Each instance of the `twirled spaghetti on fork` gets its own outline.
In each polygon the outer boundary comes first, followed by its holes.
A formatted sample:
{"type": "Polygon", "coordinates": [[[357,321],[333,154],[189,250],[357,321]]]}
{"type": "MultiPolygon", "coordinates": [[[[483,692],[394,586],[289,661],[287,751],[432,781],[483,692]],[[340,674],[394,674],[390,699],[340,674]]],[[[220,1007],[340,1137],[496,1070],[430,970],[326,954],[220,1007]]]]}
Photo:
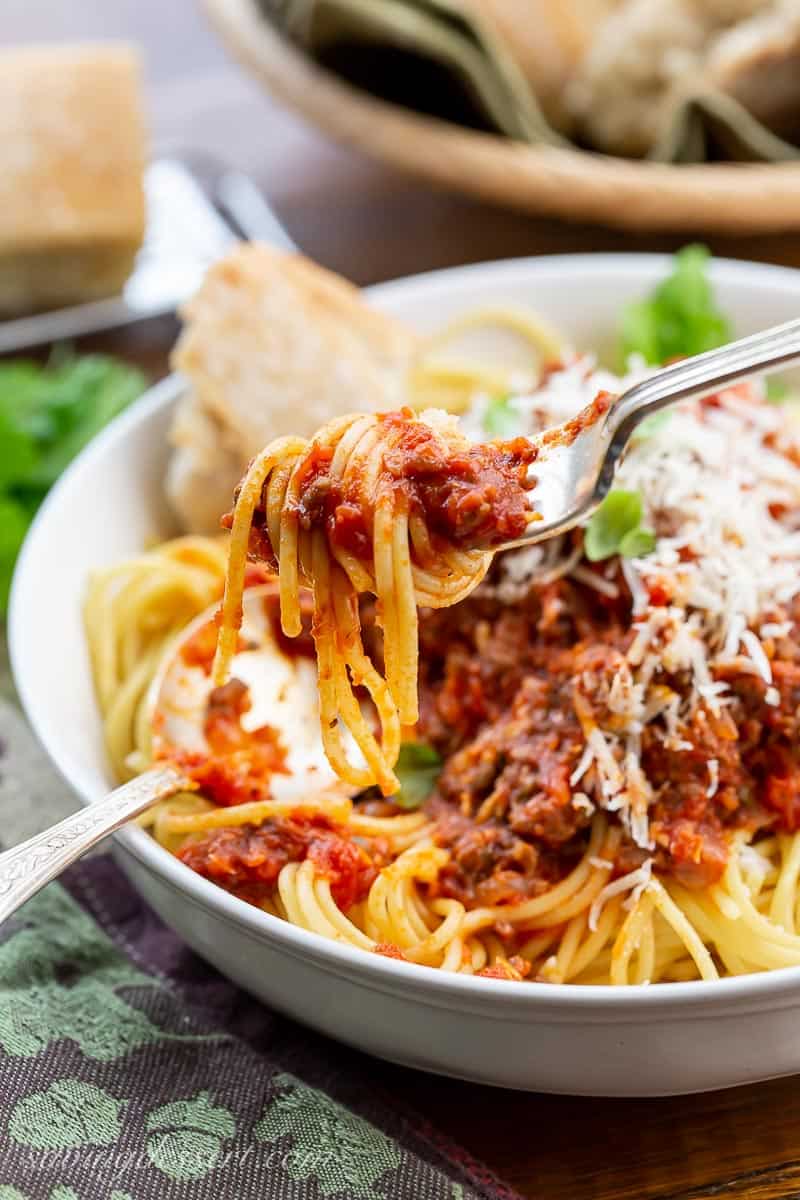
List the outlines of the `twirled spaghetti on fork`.
{"type": "Polygon", "coordinates": [[[284,437],[266,447],[250,466],[238,490],[231,521],[231,545],[214,675],[217,685],[225,684],[238,633],[247,555],[278,570],[282,630],[290,639],[301,634],[300,589],[305,585],[313,594],[313,628],[318,660],[322,738],[329,761],[341,779],[361,789],[376,783],[386,796],[400,788],[393,771],[400,749],[402,727],[417,723],[417,606],[444,608],[464,599],[483,579],[492,559],[492,545],[519,537],[536,515],[530,507],[528,469],[537,452],[528,439],[474,445],[468,442],[453,419],[437,409],[420,415],[405,410],[381,415],[347,415],[328,424],[310,441],[284,437]],[[383,631],[383,675],[364,650],[360,627],[359,596],[377,597],[377,620],[383,631]],[[373,701],[382,729],[377,740],[355,692],[364,687],[373,701]],[[362,767],[348,758],[342,729],[349,731],[366,762],[362,767]]]}

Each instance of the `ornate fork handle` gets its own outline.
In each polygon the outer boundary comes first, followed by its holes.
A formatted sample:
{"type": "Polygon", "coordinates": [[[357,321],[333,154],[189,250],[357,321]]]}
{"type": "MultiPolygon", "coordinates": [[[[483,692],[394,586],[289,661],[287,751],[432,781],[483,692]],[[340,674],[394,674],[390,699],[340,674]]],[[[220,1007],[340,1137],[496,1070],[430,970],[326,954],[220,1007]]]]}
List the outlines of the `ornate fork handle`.
{"type": "Polygon", "coordinates": [[[148,808],[155,802],[192,787],[185,777],[172,767],[165,766],[144,773],[88,807],[70,815],[55,825],[0,855],[0,923],[22,904],[94,845],[148,808]]]}

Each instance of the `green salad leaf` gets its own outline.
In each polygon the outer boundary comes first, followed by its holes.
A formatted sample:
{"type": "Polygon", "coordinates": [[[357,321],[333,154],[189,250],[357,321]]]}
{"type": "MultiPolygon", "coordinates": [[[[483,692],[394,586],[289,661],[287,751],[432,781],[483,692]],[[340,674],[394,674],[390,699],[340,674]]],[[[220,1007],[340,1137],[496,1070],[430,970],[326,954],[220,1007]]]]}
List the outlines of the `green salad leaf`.
{"type": "Polygon", "coordinates": [[[9,497],[0,497],[0,611],[3,611],[10,586],[14,564],[33,514],[21,504],[9,497]]]}
{"type": "Polygon", "coordinates": [[[729,322],[718,308],[707,274],[709,251],[702,245],[689,245],[676,254],[672,274],[657,286],[648,298],[628,304],[623,313],[620,338],[620,348],[623,365],[634,352],[641,355],[648,364],[659,365],[675,358],[691,356],[722,345],[731,340],[732,334],[729,322]]]}
{"type": "Polygon", "coordinates": [[[490,397],[483,415],[482,422],[485,431],[493,437],[506,438],[515,436],[518,432],[520,427],[520,417],[511,404],[511,397],[507,395],[490,397]]]}
{"type": "Polygon", "coordinates": [[[5,610],[13,567],[24,535],[41,501],[63,470],[92,437],[144,390],[147,380],[140,371],[106,355],[94,354],[81,357],[61,348],[43,365],[31,360],[10,360],[0,363],[0,616],[5,610]]]}
{"type": "Polygon", "coordinates": [[[395,771],[401,786],[400,791],[391,799],[401,808],[411,810],[419,808],[434,789],[442,764],[441,756],[430,746],[422,742],[404,742],[401,746],[395,771]]]}
{"type": "Polygon", "coordinates": [[[638,492],[615,489],[610,491],[588,522],[584,532],[584,551],[589,561],[600,561],[617,554],[627,557],[640,557],[654,550],[656,542],[654,533],[642,526],[643,508],[642,497],[638,492]]]}

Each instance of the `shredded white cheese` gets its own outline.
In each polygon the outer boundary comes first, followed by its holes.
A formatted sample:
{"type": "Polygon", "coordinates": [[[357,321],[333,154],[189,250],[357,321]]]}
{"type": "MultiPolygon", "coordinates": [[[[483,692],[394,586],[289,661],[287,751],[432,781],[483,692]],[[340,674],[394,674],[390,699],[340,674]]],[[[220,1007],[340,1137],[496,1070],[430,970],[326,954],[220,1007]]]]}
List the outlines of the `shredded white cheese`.
{"type": "MultiPolygon", "coordinates": [[[[691,401],[675,406],[659,432],[632,440],[613,486],[640,493],[644,504],[643,524],[657,535],[653,553],[618,563],[633,602],[633,638],[625,657],[610,679],[578,679],[594,719],[584,721],[585,749],[570,779],[573,789],[593,770],[581,794],[598,806],[617,813],[634,842],[650,849],[647,813],[653,793],[641,765],[642,732],[646,729],[672,751],[692,749],[692,722],[701,710],[718,719],[732,700],[731,676],[747,674],[764,681],[766,705],[779,706],[781,697],[773,682],[770,643],[791,633],[790,606],[800,592],[800,428],[780,406],[765,403],[762,384],[750,384],[724,390],[712,404],[691,401]]],[[[549,376],[540,390],[513,399],[524,433],[531,434],[574,415],[602,389],[619,393],[649,372],[641,364],[625,379],[600,370],[585,356],[549,376]]],[[[601,567],[585,565],[570,542],[569,549],[512,552],[503,559],[502,572],[513,581],[565,574],[613,600],[619,583],[601,567]]],[[[717,795],[719,762],[710,760],[707,796],[717,795]]],[[[478,408],[466,417],[475,425],[478,408]]]]}
{"type": "Polygon", "coordinates": [[[786,637],[792,630],[792,622],[787,621],[783,622],[767,622],[762,625],[759,631],[760,638],[765,639],[781,639],[786,637]]]}
{"type": "Polygon", "coordinates": [[[589,797],[586,793],[579,791],[572,794],[572,804],[575,809],[582,811],[591,816],[596,811],[596,807],[589,797]]]}
{"type": "Polygon", "coordinates": [[[594,758],[594,753],[591,746],[587,744],[579,761],[571,775],[569,781],[571,787],[575,787],[580,781],[593,762],[594,758]]]}
{"type": "Polygon", "coordinates": [[[719,762],[715,757],[708,761],[709,784],[706,790],[706,794],[710,799],[716,794],[719,783],[719,762]]]}
{"type": "Polygon", "coordinates": [[[742,634],[741,639],[758,672],[768,685],[772,685],[772,669],[768,658],[759,639],[755,633],[746,629],[742,634]]]}
{"type": "Polygon", "coordinates": [[[588,922],[589,928],[592,932],[596,931],[599,918],[605,905],[612,897],[627,891],[632,892],[625,906],[633,907],[650,881],[652,872],[652,859],[648,859],[637,869],[619,877],[603,887],[596,897],[591,905],[588,922]]]}

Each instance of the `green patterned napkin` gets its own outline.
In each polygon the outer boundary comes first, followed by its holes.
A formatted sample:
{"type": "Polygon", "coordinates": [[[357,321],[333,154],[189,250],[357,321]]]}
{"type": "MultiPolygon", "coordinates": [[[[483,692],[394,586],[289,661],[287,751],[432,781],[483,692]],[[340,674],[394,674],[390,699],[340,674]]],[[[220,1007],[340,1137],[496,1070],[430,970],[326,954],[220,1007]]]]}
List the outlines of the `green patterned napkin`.
{"type": "MultiPolygon", "coordinates": [[[[362,88],[398,104],[470,126],[492,130],[521,141],[557,145],[569,144],[546,121],[530,84],[506,46],[490,25],[480,19],[478,4],[473,11],[456,0],[255,0],[264,16],[318,62],[362,88]]],[[[688,90],[676,107],[669,129],[648,156],[659,161],[701,162],[711,155],[750,160],[778,161],[799,156],[800,148],[774,134],[731,96],[705,86],[694,92],[688,90]]]]}
{"type": "Polygon", "coordinates": [[[381,1065],[297,1026],[251,1000],[187,950],[142,904],[108,856],[87,859],[35,898],[0,928],[0,1200],[355,1200],[514,1200],[514,1196],[482,1167],[380,1092],[381,1065]]]}

